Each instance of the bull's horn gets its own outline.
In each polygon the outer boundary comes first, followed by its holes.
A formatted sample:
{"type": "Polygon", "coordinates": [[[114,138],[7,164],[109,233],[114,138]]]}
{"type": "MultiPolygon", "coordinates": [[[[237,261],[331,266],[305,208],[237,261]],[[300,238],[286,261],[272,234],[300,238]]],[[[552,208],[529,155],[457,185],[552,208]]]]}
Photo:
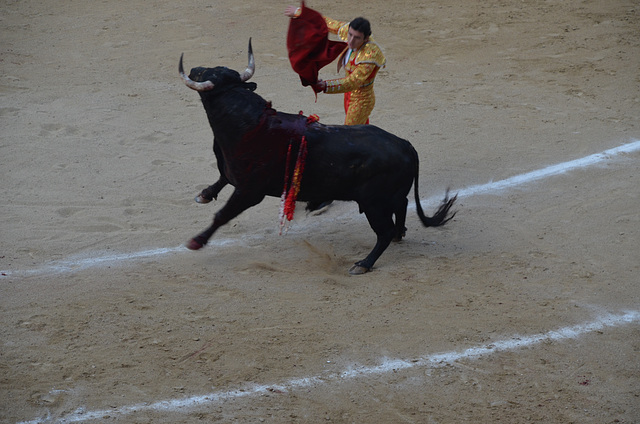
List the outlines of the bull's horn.
{"type": "Polygon", "coordinates": [[[248,66],[241,76],[241,81],[245,82],[250,79],[253,75],[255,71],[255,61],[252,49],[251,39],[250,37],[248,48],[248,66]]]}
{"type": "Polygon", "coordinates": [[[212,90],[214,88],[214,84],[210,81],[198,82],[192,80],[184,73],[183,62],[183,54],[181,54],[179,65],[179,72],[184,81],[186,86],[192,89],[200,92],[212,90]]]}

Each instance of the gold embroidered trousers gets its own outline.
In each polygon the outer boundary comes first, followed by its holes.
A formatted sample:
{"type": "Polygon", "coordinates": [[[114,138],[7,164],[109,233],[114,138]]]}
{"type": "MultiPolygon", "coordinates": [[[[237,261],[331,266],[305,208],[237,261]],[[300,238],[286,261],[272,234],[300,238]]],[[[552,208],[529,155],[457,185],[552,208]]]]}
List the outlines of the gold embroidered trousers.
{"type": "Polygon", "coordinates": [[[345,125],[354,125],[369,124],[369,117],[375,105],[375,95],[372,83],[367,86],[344,94],[344,106],[346,115],[345,120],[345,125]]]}

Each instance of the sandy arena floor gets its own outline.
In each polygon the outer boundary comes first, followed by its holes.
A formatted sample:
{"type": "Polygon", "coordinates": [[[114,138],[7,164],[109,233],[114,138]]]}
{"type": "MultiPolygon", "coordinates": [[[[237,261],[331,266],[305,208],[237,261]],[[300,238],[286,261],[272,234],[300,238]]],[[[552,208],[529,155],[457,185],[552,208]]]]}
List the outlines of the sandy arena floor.
{"type": "MultiPolygon", "coordinates": [[[[640,3],[635,0],[430,1],[408,0],[400,3],[309,0],[307,5],[335,18],[368,17],[389,61],[376,80],[377,103],[371,122],[412,142],[421,156],[420,190],[424,208],[431,212],[448,187],[460,194],[456,219],[440,229],[424,229],[411,209],[406,240],[389,248],[369,274],[352,278],[346,270],[372,248],[375,236],[354,203],[338,203],[321,216],[307,216],[300,207],[287,235],[278,236],[279,199],[267,199],[219,231],[206,249],[194,253],[181,246],[205,227],[231,192],[230,186],[210,205],[196,205],[192,197],[217,178],[210,128],[197,94],[185,87],[176,70],[183,51],[187,67],[224,65],[241,71],[246,65],[246,43],[251,36],[257,62],[257,92],[281,111],[317,113],[325,124],[343,123],[342,96],[319,95],[317,103],[310,89],[301,87],[286,58],[287,1],[216,1],[4,1],[0,19],[2,203],[0,210],[0,422],[201,423],[640,423],[640,24],[640,3]],[[624,145],[623,150],[592,156],[624,145]]],[[[337,77],[332,64],[323,71],[323,78],[337,77]]]]}

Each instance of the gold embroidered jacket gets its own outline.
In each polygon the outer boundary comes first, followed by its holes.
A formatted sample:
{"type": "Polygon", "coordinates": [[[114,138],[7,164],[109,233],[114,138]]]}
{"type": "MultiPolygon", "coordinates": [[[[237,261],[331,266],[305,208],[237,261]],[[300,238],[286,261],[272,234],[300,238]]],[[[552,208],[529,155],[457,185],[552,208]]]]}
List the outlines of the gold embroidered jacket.
{"type": "MultiPolygon", "coordinates": [[[[344,93],[358,90],[372,85],[378,70],[386,65],[386,60],[381,49],[370,36],[368,41],[352,54],[345,64],[345,59],[348,49],[341,55],[338,61],[338,71],[344,65],[346,72],[346,78],[326,80],[327,86],[326,93],[344,93]]],[[[343,22],[324,17],[330,32],[339,36],[342,40],[347,41],[349,22],[343,22]]]]}

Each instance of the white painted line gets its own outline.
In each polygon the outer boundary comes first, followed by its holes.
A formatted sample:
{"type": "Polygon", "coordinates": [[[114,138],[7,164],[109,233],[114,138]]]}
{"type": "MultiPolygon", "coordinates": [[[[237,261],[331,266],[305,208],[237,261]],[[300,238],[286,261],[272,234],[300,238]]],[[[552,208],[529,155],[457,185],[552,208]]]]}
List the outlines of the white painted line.
{"type": "Polygon", "coordinates": [[[298,378],[268,385],[250,385],[234,390],[213,392],[203,395],[138,404],[103,410],[87,411],[81,408],[72,413],[53,420],[51,416],[22,422],[17,424],[42,424],[54,421],[60,423],[68,423],[83,422],[102,419],[106,416],[115,417],[147,412],[163,412],[184,413],[196,409],[221,404],[229,400],[250,399],[258,395],[268,394],[274,391],[289,393],[302,389],[309,390],[317,386],[337,384],[350,380],[376,375],[383,375],[414,368],[437,368],[454,365],[459,360],[477,360],[493,354],[536,346],[547,341],[561,341],[575,339],[581,336],[608,328],[640,322],[640,311],[628,311],[622,314],[609,314],[601,316],[593,321],[529,336],[515,335],[509,338],[459,351],[452,351],[432,354],[410,360],[385,358],[379,365],[371,367],[355,366],[340,372],[303,378],[298,378]]]}
{"type": "MultiPolygon", "coordinates": [[[[538,170],[508,178],[504,180],[473,186],[456,191],[460,198],[475,195],[488,194],[568,172],[568,171],[598,164],[611,159],[623,153],[630,153],[640,150],[640,140],[636,140],[630,143],[579,159],[554,165],[538,170]]],[[[42,274],[70,272],[93,267],[114,264],[121,264],[127,261],[188,251],[183,246],[174,248],[162,248],[138,252],[117,254],[90,258],[85,258],[74,260],[57,261],[39,268],[29,270],[5,271],[0,271],[1,276],[17,275],[24,276],[42,274]]],[[[233,246],[254,237],[247,236],[243,239],[230,239],[226,240],[213,238],[207,246],[233,246]]],[[[441,199],[438,195],[422,201],[428,204],[438,204],[441,199]]],[[[410,208],[415,208],[415,203],[410,203],[410,208]]]]}
{"type": "Polygon", "coordinates": [[[2,276],[15,275],[21,275],[25,276],[41,274],[48,274],[72,272],[102,265],[106,265],[123,261],[165,255],[170,253],[174,253],[187,248],[181,247],[175,248],[161,248],[136,252],[115,254],[95,257],[83,257],[51,262],[51,263],[42,267],[29,270],[13,271],[2,271],[2,276]]]}
{"type": "MultiPolygon", "coordinates": [[[[65,260],[55,261],[41,267],[28,270],[10,271],[0,271],[2,276],[28,276],[44,274],[68,273],[101,266],[120,265],[127,261],[164,256],[171,254],[176,254],[189,251],[184,245],[171,248],[160,248],[128,253],[119,253],[92,257],[84,255],[74,258],[70,258],[65,260]]],[[[238,245],[241,243],[236,239],[213,239],[207,244],[210,246],[215,246],[219,247],[229,245],[238,245]]]]}
{"type": "MultiPolygon", "coordinates": [[[[630,143],[579,159],[553,165],[537,170],[495,182],[472,186],[458,190],[452,190],[452,193],[457,193],[460,198],[478,195],[490,194],[543,179],[563,174],[569,171],[599,164],[625,153],[632,153],[640,150],[640,140],[636,140],[630,143]]],[[[431,198],[423,200],[424,203],[431,204],[438,204],[442,198],[441,196],[432,196],[431,198]]],[[[411,203],[410,207],[415,208],[415,203],[411,203]]]]}
{"type": "Polygon", "coordinates": [[[460,197],[490,193],[499,191],[565,173],[569,171],[594,165],[610,160],[614,157],[624,153],[631,153],[640,150],[640,139],[624,145],[582,158],[554,165],[538,170],[508,178],[500,181],[479,185],[472,186],[458,191],[460,197]]]}

